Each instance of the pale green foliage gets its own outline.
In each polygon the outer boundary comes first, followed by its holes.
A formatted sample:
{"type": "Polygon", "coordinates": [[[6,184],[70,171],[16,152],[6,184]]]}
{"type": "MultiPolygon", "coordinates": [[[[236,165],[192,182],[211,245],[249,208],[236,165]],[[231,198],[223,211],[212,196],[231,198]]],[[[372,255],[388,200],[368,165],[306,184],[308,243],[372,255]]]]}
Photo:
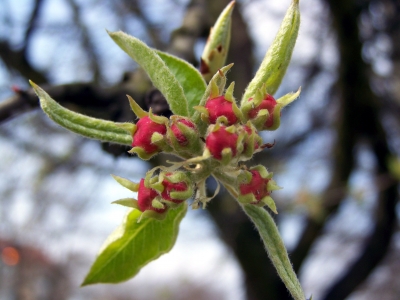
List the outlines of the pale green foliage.
{"type": "Polygon", "coordinates": [[[142,213],[136,209],[129,212],[122,225],[119,227],[109,236],[93,264],[82,285],[87,285],[95,283],[117,283],[125,281],[137,274],[143,266],[156,259],[163,254],[169,252],[175,243],[179,229],[179,225],[187,210],[187,204],[184,203],[178,207],[169,211],[165,219],[161,221],[151,218],[146,218],[137,223],[142,213]]]}
{"type": "Polygon", "coordinates": [[[294,299],[297,300],[304,300],[305,298],[302,288],[293,269],[283,242],[280,236],[277,226],[269,213],[265,209],[249,204],[244,204],[243,208],[246,213],[254,223],[263,241],[269,256],[282,280],[294,299]]]}
{"type": "Polygon", "coordinates": [[[40,104],[43,110],[49,117],[51,119],[58,124],[76,133],[86,137],[103,141],[126,145],[131,145],[132,141],[132,136],[118,126],[119,123],[93,118],[71,111],[61,106],[55,101],[41,88],[32,82],[30,82],[40,100],[40,104]]]}
{"type": "Polygon", "coordinates": [[[235,2],[233,0],[224,10],[220,15],[211,31],[204,50],[201,57],[203,62],[201,62],[205,65],[208,72],[203,74],[204,79],[208,82],[217,71],[224,66],[228,53],[230,44],[231,34],[231,17],[235,2]]]}
{"type": "Polygon", "coordinates": [[[189,116],[188,106],[184,91],[177,79],[157,53],[141,41],[136,38],[119,31],[119,32],[108,33],[115,42],[123,50],[143,68],[156,88],[159,89],[166,99],[173,113],[184,116],[189,116]]]}
{"type": "Polygon", "coordinates": [[[293,0],[293,1],[287,12],[279,30],[272,44],[268,50],[255,76],[250,83],[245,92],[242,99],[242,103],[243,103],[255,95],[258,90],[265,84],[267,93],[273,95],[279,87],[289,65],[290,61],[297,37],[300,24],[299,0],[293,0]]]}
{"type": "Polygon", "coordinates": [[[190,117],[194,114],[195,110],[192,108],[197,105],[198,105],[206,89],[206,84],[202,76],[199,71],[190,64],[183,60],[175,56],[168,54],[164,52],[158,51],[156,52],[165,63],[176,78],[182,87],[187,101],[190,117]]]}

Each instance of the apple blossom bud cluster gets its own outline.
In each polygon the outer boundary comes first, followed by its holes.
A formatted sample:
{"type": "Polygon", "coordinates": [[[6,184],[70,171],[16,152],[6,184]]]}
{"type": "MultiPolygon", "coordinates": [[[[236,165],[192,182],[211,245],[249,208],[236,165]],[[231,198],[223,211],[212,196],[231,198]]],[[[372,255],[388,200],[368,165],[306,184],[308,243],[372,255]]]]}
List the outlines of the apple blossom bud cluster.
{"type": "Polygon", "coordinates": [[[171,162],[171,167],[158,167],[148,172],[146,176],[137,184],[133,183],[131,190],[138,193],[137,200],[133,199],[129,205],[137,208],[142,211],[144,216],[154,217],[159,219],[163,217],[169,208],[173,208],[194,196],[193,208],[197,208],[201,202],[203,207],[212,198],[206,196],[205,181],[207,177],[213,176],[232,193],[234,193],[239,202],[261,206],[267,206],[276,213],[276,206],[271,197],[272,190],[280,189],[272,179],[272,175],[262,166],[258,166],[248,169],[242,162],[249,160],[257,153],[272,146],[264,143],[258,131],[278,129],[280,123],[281,109],[288,103],[281,103],[268,94],[264,86],[252,97],[247,100],[239,108],[233,96],[234,83],[230,85],[224,93],[222,88],[212,83],[209,95],[202,105],[194,107],[196,111],[192,118],[176,115],[168,118],[144,111],[133,99],[129,97],[131,108],[139,119],[136,124],[130,124],[129,130],[132,135],[132,149],[128,152],[137,154],[140,158],[147,160],[161,152],[173,154],[182,160],[177,162],[171,162]]]}

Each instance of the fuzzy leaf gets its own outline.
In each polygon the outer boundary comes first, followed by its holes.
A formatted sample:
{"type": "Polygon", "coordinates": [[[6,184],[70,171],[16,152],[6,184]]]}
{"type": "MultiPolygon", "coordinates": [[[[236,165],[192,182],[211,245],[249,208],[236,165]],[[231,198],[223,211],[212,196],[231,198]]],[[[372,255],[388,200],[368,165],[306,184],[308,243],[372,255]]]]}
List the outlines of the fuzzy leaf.
{"type": "Polygon", "coordinates": [[[229,49],[230,44],[231,32],[231,18],[232,12],[236,1],[231,1],[228,5],[222,12],[211,30],[205,47],[201,57],[201,71],[205,80],[209,82],[214,74],[221,68],[224,66],[229,49]]]}
{"type": "Polygon", "coordinates": [[[156,88],[163,94],[169,104],[171,111],[175,114],[185,116],[189,116],[188,106],[184,91],[177,79],[157,53],[140,40],[125,33],[119,31],[117,32],[108,33],[110,36],[119,47],[123,50],[143,68],[156,88]]]}
{"type": "Polygon", "coordinates": [[[30,83],[40,100],[40,104],[42,109],[48,116],[52,120],[63,127],[86,137],[103,141],[126,145],[132,145],[132,136],[124,130],[118,127],[118,123],[90,117],[71,111],[63,107],[54,100],[42,89],[30,80],[30,83]]]}
{"type": "Polygon", "coordinates": [[[137,201],[136,199],[132,198],[125,198],[117,200],[116,200],[111,203],[114,204],[118,204],[122,206],[133,208],[138,208],[136,201],[137,201]]]}
{"type": "Polygon", "coordinates": [[[295,300],[304,300],[305,298],[304,293],[291,264],[285,247],[275,223],[270,214],[264,209],[251,204],[243,204],[244,211],[245,211],[257,228],[270,258],[280,277],[295,300]]]}
{"type": "Polygon", "coordinates": [[[285,74],[290,61],[297,37],[300,23],[299,0],[293,0],[291,5],[286,13],[279,30],[272,44],[268,50],[255,76],[250,83],[246,90],[242,99],[242,103],[243,103],[255,95],[258,90],[265,84],[267,93],[273,95],[278,88],[285,74]]]}
{"type": "Polygon", "coordinates": [[[176,208],[169,210],[164,220],[158,220],[151,218],[142,219],[139,223],[137,221],[141,214],[139,210],[133,209],[127,216],[122,225],[115,230],[108,238],[81,286],[98,283],[117,283],[125,281],[136,275],[145,265],[171,250],[176,240],[179,229],[179,225],[187,210],[186,202],[176,208]]]}
{"type": "Polygon", "coordinates": [[[183,60],[175,56],[165,53],[166,52],[157,51],[157,53],[166,64],[175,77],[181,85],[185,94],[188,104],[189,115],[192,116],[195,111],[193,108],[194,106],[198,105],[206,89],[206,84],[202,76],[199,71],[190,64],[183,60]]]}

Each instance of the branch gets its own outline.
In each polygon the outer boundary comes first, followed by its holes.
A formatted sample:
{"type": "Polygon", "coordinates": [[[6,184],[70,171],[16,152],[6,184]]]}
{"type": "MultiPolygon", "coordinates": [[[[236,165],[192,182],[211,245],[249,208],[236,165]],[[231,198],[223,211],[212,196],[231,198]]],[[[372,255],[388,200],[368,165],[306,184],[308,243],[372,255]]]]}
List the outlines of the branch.
{"type": "Polygon", "coordinates": [[[90,62],[90,68],[93,73],[93,82],[99,82],[101,75],[99,63],[100,59],[95,46],[92,41],[88,29],[84,23],[81,19],[80,7],[76,3],[74,0],[68,0],[73,12],[73,23],[78,29],[82,37],[81,41],[82,45],[85,50],[87,60],[90,62]]]}
{"type": "Polygon", "coordinates": [[[27,49],[32,36],[32,34],[36,28],[38,16],[39,16],[42,5],[45,2],[42,0],[35,0],[34,7],[32,11],[31,16],[28,22],[24,37],[24,44],[23,49],[24,55],[26,55],[27,49]]]}
{"type": "MultiPolygon", "coordinates": [[[[347,116],[351,121],[347,130],[355,131],[353,138],[366,138],[371,144],[377,163],[376,176],[388,176],[387,161],[391,154],[385,132],[378,114],[382,110],[381,103],[373,93],[369,85],[369,79],[366,74],[370,73],[369,68],[362,59],[361,54],[362,45],[360,41],[359,32],[357,21],[361,11],[357,4],[346,1],[326,0],[331,10],[338,38],[341,59],[339,83],[343,93],[342,97],[347,108],[347,116]]],[[[347,269],[340,279],[329,288],[324,300],[345,299],[356,287],[364,281],[379,263],[388,250],[396,222],[395,208],[397,201],[397,183],[394,179],[390,179],[387,188],[380,192],[375,214],[374,229],[370,235],[361,253],[351,266],[347,269]]]]}
{"type": "Polygon", "coordinates": [[[29,90],[28,92],[24,91],[16,91],[15,95],[1,102],[0,103],[0,124],[5,121],[13,117],[38,107],[38,99],[33,90],[29,90]]]}
{"type": "Polygon", "coordinates": [[[10,70],[14,70],[21,74],[21,75],[27,79],[31,79],[39,84],[45,83],[48,81],[47,76],[43,73],[35,69],[28,60],[26,56],[24,49],[20,50],[13,50],[7,41],[0,41],[0,57],[6,66],[10,70]]]}

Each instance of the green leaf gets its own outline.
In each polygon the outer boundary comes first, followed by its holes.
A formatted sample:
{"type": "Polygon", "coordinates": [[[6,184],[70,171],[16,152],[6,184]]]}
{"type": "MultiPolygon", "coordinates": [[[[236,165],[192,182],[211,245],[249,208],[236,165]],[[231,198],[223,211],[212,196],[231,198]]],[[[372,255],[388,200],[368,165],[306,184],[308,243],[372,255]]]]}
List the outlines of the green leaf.
{"type": "Polygon", "coordinates": [[[108,238],[81,286],[98,283],[117,283],[125,281],[131,278],[138,273],[140,269],[163,254],[169,252],[172,248],[178,235],[179,225],[187,210],[187,203],[185,202],[177,208],[168,210],[166,218],[162,221],[151,218],[144,218],[138,223],[137,221],[141,214],[139,210],[133,209],[127,216],[122,225],[115,230],[108,238]]]}
{"type": "Polygon", "coordinates": [[[231,18],[232,12],[236,1],[231,1],[228,5],[222,12],[211,30],[201,57],[201,71],[205,80],[209,82],[212,77],[218,70],[224,66],[229,49],[230,44],[231,32],[231,18]]]}
{"type": "Polygon", "coordinates": [[[63,107],[54,100],[42,89],[30,80],[30,83],[40,100],[40,104],[42,109],[48,116],[52,120],[63,127],[86,137],[103,141],[126,145],[132,145],[132,136],[123,129],[117,126],[118,124],[122,124],[90,117],[71,111],[63,107]]]}
{"type": "Polygon", "coordinates": [[[241,103],[247,102],[249,98],[253,97],[260,88],[265,84],[267,93],[273,95],[279,87],[289,65],[290,61],[297,37],[300,23],[299,0],[293,0],[286,14],[278,32],[272,44],[268,50],[255,76],[250,83],[243,96],[241,103]]]}
{"type": "Polygon", "coordinates": [[[274,221],[270,214],[264,209],[251,204],[243,204],[244,211],[245,211],[257,228],[270,258],[280,277],[295,300],[304,300],[305,298],[304,293],[290,262],[287,252],[278,230],[274,221]]]}
{"type": "Polygon", "coordinates": [[[137,200],[133,198],[125,198],[117,200],[116,200],[111,203],[114,204],[118,204],[122,206],[133,208],[134,208],[138,209],[137,202],[137,200]]]}
{"type": "Polygon", "coordinates": [[[161,51],[155,51],[165,63],[178,81],[182,87],[188,102],[189,115],[192,116],[195,111],[193,108],[194,106],[198,105],[206,89],[206,84],[202,76],[199,71],[190,64],[183,60],[175,56],[166,53],[161,51]]]}
{"type": "Polygon", "coordinates": [[[156,88],[163,94],[169,104],[171,111],[175,114],[183,116],[189,116],[188,106],[184,91],[182,87],[177,79],[157,53],[146,45],[146,44],[136,38],[120,31],[118,32],[109,33],[110,36],[119,47],[123,50],[143,68],[156,88]]]}

